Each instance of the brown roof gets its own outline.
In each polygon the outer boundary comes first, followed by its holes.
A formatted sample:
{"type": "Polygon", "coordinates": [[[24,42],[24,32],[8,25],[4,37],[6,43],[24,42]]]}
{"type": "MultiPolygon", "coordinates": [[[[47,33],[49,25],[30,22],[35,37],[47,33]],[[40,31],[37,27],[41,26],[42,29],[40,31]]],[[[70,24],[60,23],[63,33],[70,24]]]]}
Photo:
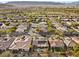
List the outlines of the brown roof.
{"type": "Polygon", "coordinates": [[[49,40],[49,43],[51,47],[64,47],[64,42],[63,41],[58,39],[53,39],[55,40],[49,40]]]}
{"type": "Polygon", "coordinates": [[[78,44],[79,44],[79,37],[71,37],[74,42],[78,44]]]}
{"type": "Polygon", "coordinates": [[[27,38],[28,39],[23,40],[25,41],[20,40],[22,41],[18,40],[15,40],[12,44],[9,49],[15,50],[22,49],[23,49],[27,51],[30,49],[31,41],[31,40],[27,38]]]}

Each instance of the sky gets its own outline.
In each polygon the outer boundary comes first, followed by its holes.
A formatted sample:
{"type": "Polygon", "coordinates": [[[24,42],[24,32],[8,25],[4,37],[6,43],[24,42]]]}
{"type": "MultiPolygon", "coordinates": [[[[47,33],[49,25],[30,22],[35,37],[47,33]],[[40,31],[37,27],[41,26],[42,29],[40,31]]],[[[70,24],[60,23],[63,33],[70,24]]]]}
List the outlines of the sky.
{"type": "Polygon", "coordinates": [[[58,2],[68,2],[79,1],[79,0],[0,0],[0,2],[4,2],[3,3],[10,1],[47,1],[58,2]]]}

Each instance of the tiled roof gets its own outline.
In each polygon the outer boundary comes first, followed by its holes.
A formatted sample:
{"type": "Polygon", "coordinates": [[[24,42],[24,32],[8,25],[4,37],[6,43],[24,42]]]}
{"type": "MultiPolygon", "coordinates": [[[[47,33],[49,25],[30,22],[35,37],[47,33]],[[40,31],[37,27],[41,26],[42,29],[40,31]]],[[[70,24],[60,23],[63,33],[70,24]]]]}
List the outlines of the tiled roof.
{"type": "Polygon", "coordinates": [[[11,38],[7,41],[4,41],[3,38],[0,42],[0,50],[5,50],[9,48],[9,47],[15,39],[16,38],[11,38]]]}
{"type": "Polygon", "coordinates": [[[71,37],[74,42],[78,44],[79,44],[79,37],[71,37]]]}
{"type": "Polygon", "coordinates": [[[70,37],[64,37],[64,44],[65,42],[66,46],[70,46],[69,45],[72,41],[70,37]]]}
{"type": "Polygon", "coordinates": [[[9,49],[16,50],[20,49],[24,49],[28,51],[30,47],[31,43],[31,40],[27,38],[28,39],[23,40],[25,41],[20,40],[22,41],[17,41],[15,40],[12,44],[9,49]]]}
{"type": "Polygon", "coordinates": [[[55,40],[49,40],[50,46],[53,47],[64,47],[64,42],[63,41],[58,39],[53,39],[55,40]]]}
{"type": "Polygon", "coordinates": [[[48,41],[45,39],[35,39],[37,40],[33,40],[33,45],[39,47],[48,47],[48,41]]]}
{"type": "Polygon", "coordinates": [[[73,39],[72,41],[72,37],[66,37],[66,39],[64,39],[64,43],[65,43],[67,47],[72,47],[76,45],[77,44],[73,39]]]}

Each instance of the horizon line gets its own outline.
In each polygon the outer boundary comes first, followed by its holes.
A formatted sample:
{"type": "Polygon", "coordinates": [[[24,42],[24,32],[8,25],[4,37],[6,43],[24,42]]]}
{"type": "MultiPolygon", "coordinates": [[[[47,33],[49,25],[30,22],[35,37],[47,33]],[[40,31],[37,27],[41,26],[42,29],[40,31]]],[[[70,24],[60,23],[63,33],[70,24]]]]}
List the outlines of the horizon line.
{"type": "MultiPolygon", "coordinates": [[[[70,1],[25,1],[28,2],[55,2],[64,3],[68,3],[77,2],[79,1],[72,1],[68,0],[70,1]]],[[[0,1],[0,3],[4,3],[11,2],[21,2],[23,1],[19,1],[15,0],[17,1],[0,1]]]]}

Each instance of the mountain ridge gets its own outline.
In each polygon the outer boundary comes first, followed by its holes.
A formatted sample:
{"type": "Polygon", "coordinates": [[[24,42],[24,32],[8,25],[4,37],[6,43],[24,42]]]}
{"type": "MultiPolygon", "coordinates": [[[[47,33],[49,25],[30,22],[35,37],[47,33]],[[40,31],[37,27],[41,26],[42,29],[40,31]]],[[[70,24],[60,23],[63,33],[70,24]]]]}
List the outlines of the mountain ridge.
{"type": "Polygon", "coordinates": [[[3,4],[16,6],[19,7],[21,7],[26,6],[24,7],[29,6],[48,6],[48,7],[52,6],[55,7],[53,6],[58,7],[79,7],[79,1],[67,3],[63,2],[56,2],[44,1],[13,1],[4,3],[3,4]]]}
{"type": "Polygon", "coordinates": [[[5,4],[32,4],[37,5],[35,4],[39,5],[38,4],[51,5],[61,5],[59,4],[63,5],[64,3],[57,2],[53,2],[41,1],[11,1],[13,2],[8,2],[5,4]]]}

